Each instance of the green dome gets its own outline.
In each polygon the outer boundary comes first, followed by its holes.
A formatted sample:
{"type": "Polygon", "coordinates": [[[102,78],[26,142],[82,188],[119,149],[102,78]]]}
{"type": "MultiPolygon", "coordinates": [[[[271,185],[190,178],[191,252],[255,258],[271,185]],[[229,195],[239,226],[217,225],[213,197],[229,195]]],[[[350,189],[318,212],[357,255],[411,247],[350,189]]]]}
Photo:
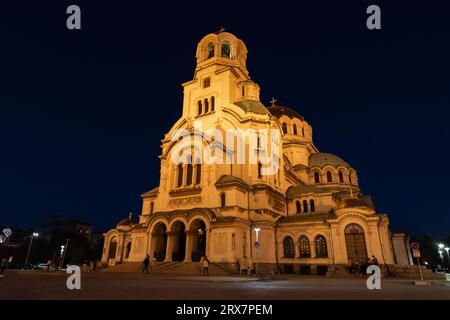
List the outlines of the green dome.
{"type": "Polygon", "coordinates": [[[309,167],[321,167],[321,168],[327,165],[330,165],[334,167],[343,166],[350,168],[351,166],[341,158],[335,155],[328,153],[324,153],[318,152],[320,153],[315,153],[310,155],[309,158],[309,167]]]}

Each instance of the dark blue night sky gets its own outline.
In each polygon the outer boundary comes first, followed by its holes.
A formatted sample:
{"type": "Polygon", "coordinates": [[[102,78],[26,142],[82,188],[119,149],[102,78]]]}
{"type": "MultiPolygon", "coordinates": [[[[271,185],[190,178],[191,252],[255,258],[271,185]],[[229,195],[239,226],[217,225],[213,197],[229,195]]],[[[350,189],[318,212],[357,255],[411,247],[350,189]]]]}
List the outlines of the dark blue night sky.
{"type": "Polygon", "coordinates": [[[253,80],[261,86],[261,99],[266,105],[272,97],[302,114],[313,127],[315,144],[321,151],[338,154],[357,169],[364,192],[372,195],[378,212],[389,213],[392,231],[404,231],[411,234],[428,233],[438,236],[450,234],[450,172],[448,165],[450,154],[450,40],[450,8],[428,2],[386,1],[301,1],[264,3],[236,2],[231,4],[216,2],[203,3],[189,1],[182,4],[171,2],[158,6],[150,1],[20,1],[2,5],[0,16],[0,142],[0,224],[32,227],[48,214],[76,217],[91,223],[97,231],[105,231],[132,212],[137,216],[141,208],[140,194],[159,184],[160,140],[182,113],[181,83],[193,79],[196,45],[203,36],[223,26],[244,41],[248,48],[248,68],[253,80]],[[82,31],[69,31],[66,27],[66,6],[77,3],[82,9],[82,31]],[[366,7],[371,4],[379,4],[382,11],[382,30],[371,31],[366,28],[366,7]]]}

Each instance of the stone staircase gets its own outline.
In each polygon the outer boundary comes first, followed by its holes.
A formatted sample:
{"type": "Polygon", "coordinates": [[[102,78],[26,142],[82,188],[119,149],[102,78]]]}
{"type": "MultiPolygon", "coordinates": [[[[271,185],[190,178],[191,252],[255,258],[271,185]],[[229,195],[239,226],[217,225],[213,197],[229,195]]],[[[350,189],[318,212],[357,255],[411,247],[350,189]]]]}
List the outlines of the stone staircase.
{"type": "MultiPolygon", "coordinates": [[[[168,274],[191,275],[203,275],[203,268],[199,262],[180,262],[171,268],[161,271],[161,273],[168,274]]],[[[213,263],[209,263],[209,274],[216,276],[226,276],[232,274],[224,268],[213,263]]]]}
{"type": "MultiPolygon", "coordinates": [[[[152,262],[152,267],[149,273],[156,274],[167,274],[190,275],[203,275],[203,268],[199,262],[152,262]]],[[[142,272],[143,266],[143,262],[128,262],[120,264],[114,266],[102,269],[99,271],[106,272],[115,272],[134,273],[138,273],[142,272]]],[[[228,275],[232,274],[232,272],[226,268],[222,266],[217,264],[211,263],[209,266],[209,275],[221,276],[228,275]]]]}
{"type": "MultiPolygon", "coordinates": [[[[112,272],[137,273],[142,272],[143,268],[143,262],[127,262],[103,269],[99,271],[108,272],[112,272]]],[[[152,269],[148,272],[155,273],[160,273],[175,267],[181,262],[152,262],[152,269]]]]}

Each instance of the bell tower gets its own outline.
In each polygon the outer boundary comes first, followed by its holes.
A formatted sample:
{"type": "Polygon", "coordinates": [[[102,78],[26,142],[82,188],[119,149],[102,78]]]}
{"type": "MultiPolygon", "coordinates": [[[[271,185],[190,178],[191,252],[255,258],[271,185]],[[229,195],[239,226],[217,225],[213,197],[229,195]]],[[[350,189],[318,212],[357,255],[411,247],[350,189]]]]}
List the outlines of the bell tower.
{"type": "Polygon", "coordinates": [[[236,102],[244,100],[252,100],[259,101],[260,87],[250,79],[249,73],[246,67],[247,53],[247,49],[243,41],[232,34],[227,32],[222,28],[220,31],[206,35],[197,45],[196,56],[196,66],[193,79],[183,84],[184,91],[183,110],[183,117],[190,119],[215,115],[218,117],[223,106],[228,106],[236,102]]]}

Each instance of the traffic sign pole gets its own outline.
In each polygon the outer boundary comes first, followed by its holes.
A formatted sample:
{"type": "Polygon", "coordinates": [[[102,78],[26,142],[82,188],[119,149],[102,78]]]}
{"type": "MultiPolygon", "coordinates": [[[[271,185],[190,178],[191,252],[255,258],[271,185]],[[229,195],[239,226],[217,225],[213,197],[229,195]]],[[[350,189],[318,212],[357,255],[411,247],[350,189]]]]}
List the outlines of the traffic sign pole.
{"type": "Polygon", "coordinates": [[[421,258],[417,257],[418,267],[419,265],[419,270],[421,278],[421,281],[425,281],[424,280],[421,268],[420,259],[421,258]]]}

